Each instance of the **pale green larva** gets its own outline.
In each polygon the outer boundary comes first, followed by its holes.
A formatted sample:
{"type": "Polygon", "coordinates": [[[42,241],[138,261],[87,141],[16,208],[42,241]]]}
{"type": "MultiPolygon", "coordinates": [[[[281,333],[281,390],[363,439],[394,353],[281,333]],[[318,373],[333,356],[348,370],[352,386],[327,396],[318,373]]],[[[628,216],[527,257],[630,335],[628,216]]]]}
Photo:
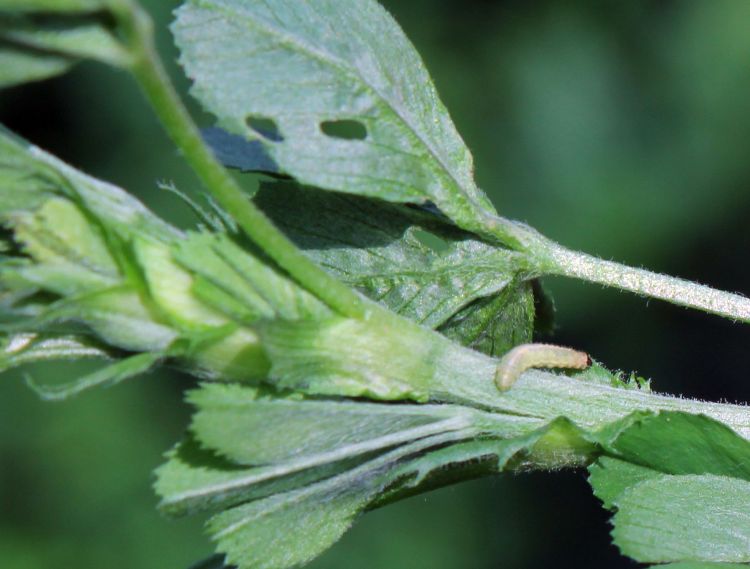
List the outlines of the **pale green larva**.
{"type": "Polygon", "coordinates": [[[584,369],[590,365],[591,361],[588,354],[568,348],[547,344],[522,344],[512,349],[501,358],[495,376],[495,383],[500,391],[506,391],[512,386],[524,371],[533,368],[551,368],[584,369]]]}

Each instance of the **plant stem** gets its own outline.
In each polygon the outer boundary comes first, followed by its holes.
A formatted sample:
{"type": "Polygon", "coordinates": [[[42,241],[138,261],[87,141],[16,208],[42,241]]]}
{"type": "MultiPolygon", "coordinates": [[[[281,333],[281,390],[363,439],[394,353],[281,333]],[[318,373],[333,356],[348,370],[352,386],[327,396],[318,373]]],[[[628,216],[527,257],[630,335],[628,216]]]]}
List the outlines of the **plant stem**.
{"type": "Polygon", "coordinates": [[[525,373],[511,390],[489,403],[503,407],[508,412],[547,419],[565,416],[578,424],[589,428],[596,429],[636,411],[679,411],[692,414],[703,414],[727,425],[745,438],[750,439],[750,408],[744,405],[701,401],[633,389],[624,389],[538,370],[532,370],[525,373]]]}
{"type": "Polygon", "coordinates": [[[738,294],[722,291],[686,280],[620,264],[568,249],[548,239],[529,226],[484,213],[482,222],[484,230],[514,249],[526,253],[530,258],[533,271],[540,275],[561,275],[613,287],[721,316],[750,324],[750,299],[738,294]]]}
{"type": "Polygon", "coordinates": [[[552,244],[546,254],[546,273],[572,277],[617,288],[691,308],[697,309],[737,321],[750,322],[750,299],[740,295],[723,291],[682,279],[627,266],[605,260],[583,253],[569,250],[557,244],[552,244]]]}
{"type": "Polygon", "coordinates": [[[115,1],[112,9],[118,19],[124,39],[131,49],[132,61],[129,68],[165,129],[202,182],[222,207],[229,212],[249,238],[283,269],[308,290],[337,312],[347,317],[362,318],[366,316],[366,304],[358,294],[313,263],[254,205],[227,171],[217,160],[205,144],[164,69],[153,42],[153,26],[149,17],[135,2],[115,1]]]}

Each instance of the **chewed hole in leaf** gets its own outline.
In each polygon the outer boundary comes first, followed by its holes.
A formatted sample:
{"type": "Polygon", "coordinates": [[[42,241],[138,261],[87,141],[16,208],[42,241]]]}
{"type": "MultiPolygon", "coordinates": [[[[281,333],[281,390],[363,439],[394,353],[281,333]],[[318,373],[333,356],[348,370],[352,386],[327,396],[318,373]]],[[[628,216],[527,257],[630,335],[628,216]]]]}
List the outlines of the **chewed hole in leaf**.
{"type": "Polygon", "coordinates": [[[267,117],[250,115],[246,119],[246,124],[251,130],[265,139],[272,142],[282,142],[284,138],[279,129],[276,123],[273,119],[267,117]]]}
{"type": "Polygon", "coordinates": [[[423,245],[437,253],[441,253],[448,249],[449,245],[447,241],[430,232],[418,229],[413,231],[413,236],[423,245]]]}
{"type": "Polygon", "coordinates": [[[322,122],[320,126],[321,130],[326,136],[337,139],[346,140],[365,140],[368,135],[367,127],[362,122],[355,120],[332,120],[322,122]]]}

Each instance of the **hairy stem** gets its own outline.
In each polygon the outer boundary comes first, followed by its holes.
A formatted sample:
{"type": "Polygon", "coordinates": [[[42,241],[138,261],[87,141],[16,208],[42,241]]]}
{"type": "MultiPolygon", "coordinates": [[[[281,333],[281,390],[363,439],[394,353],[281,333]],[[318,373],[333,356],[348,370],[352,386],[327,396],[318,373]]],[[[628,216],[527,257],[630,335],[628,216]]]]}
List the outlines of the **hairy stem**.
{"type": "Polygon", "coordinates": [[[340,314],[354,318],[363,318],[366,313],[366,304],[358,294],[313,263],[254,205],[227,171],[216,159],[205,144],[164,69],[154,46],[151,20],[141,8],[129,1],[119,1],[113,7],[125,40],[129,44],[133,58],[130,70],[167,132],[203,183],[221,206],[230,212],[243,231],[271,258],[303,286],[340,314]]]}
{"type": "Polygon", "coordinates": [[[582,426],[595,430],[637,411],[678,411],[694,414],[703,414],[727,425],[745,438],[750,439],[750,408],[744,405],[699,401],[633,389],[625,389],[593,381],[560,375],[540,370],[529,370],[523,374],[517,383],[509,391],[501,393],[496,389],[490,373],[467,374],[462,383],[454,389],[454,396],[459,395],[463,401],[471,402],[491,411],[527,417],[533,417],[548,421],[560,417],[565,417],[582,426]]]}
{"type": "Polygon", "coordinates": [[[555,244],[548,252],[550,266],[546,272],[575,278],[614,287],[679,305],[700,310],[737,321],[750,322],[750,299],[741,295],[722,291],[686,280],[623,265],[586,254],[569,250],[555,244]]]}
{"type": "Polygon", "coordinates": [[[561,275],[613,287],[710,313],[737,321],[750,323],[750,299],[738,294],[722,291],[686,280],[620,264],[568,249],[548,239],[529,226],[492,215],[484,215],[483,226],[484,230],[511,247],[527,254],[532,262],[533,270],[540,275],[561,275]]]}

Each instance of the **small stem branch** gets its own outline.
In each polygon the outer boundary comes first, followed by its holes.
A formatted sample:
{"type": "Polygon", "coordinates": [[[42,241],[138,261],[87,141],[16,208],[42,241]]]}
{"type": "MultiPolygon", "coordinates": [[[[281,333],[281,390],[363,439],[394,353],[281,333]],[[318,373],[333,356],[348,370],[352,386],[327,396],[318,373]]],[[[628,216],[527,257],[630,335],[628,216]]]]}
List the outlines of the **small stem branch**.
{"type": "Polygon", "coordinates": [[[338,313],[353,318],[363,318],[366,313],[365,303],[359,295],[309,260],[250,200],[227,171],[217,160],[205,144],[164,69],[154,46],[151,20],[145,12],[133,2],[117,3],[118,8],[115,12],[120,22],[122,32],[131,48],[133,56],[130,70],[167,132],[203,183],[220,205],[230,213],[245,233],[272,259],[302,285],[338,313]]]}
{"type": "Polygon", "coordinates": [[[493,241],[498,242],[517,251],[534,255],[538,252],[544,250],[551,242],[533,228],[521,222],[502,217],[488,211],[478,204],[473,204],[477,221],[476,225],[469,224],[461,227],[493,241]]]}
{"type": "Polygon", "coordinates": [[[547,273],[571,277],[618,288],[683,306],[697,309],[734,320],[750,323],[750,299],[740,295],[714,289],[710,287],[685,280],[636,268],[626,266],[582,253],[569,250],[553,243],[547,252],[545,261],[547,273]]]}

